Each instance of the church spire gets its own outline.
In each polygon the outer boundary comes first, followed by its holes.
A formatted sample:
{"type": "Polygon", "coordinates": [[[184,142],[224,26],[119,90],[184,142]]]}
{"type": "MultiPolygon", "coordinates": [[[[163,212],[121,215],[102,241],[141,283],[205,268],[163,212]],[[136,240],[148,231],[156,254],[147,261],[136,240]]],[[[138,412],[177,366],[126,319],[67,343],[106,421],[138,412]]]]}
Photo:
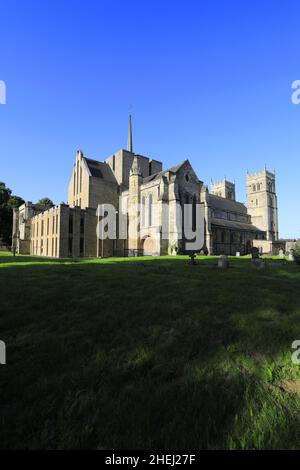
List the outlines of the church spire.
{"type": "Polygon", "coordinates": [[[132,124],[131,113],[129,116],[128,137],[127,150],[132,153],[133,152],[132,137],[132,124]]]}

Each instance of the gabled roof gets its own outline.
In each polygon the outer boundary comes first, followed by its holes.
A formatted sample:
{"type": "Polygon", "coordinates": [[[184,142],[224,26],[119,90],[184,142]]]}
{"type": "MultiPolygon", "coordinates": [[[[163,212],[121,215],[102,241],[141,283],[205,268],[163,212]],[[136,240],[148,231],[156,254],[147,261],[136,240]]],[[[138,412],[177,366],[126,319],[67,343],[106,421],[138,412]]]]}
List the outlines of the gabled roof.
{"type": "Polygon", "coordinates": [[[219,227],[242,231],[253,232],[265,233],[264,231],[258,228],[252,224],[250,223],[246,223],[224,219],[221,219],[211,218],[211,224],[219,227]]]}
{"type": "Polygon", "coordinates": [[[211,208],[216,209],[227,211],[242,213],[243,214],[247,214],[247,207],[242,203],[232,200],[218,196],[214,195],[210,193],[208,196],[208,204],[211,208]]]}
{"type": "Polygon", "coordinates": [[[181,163],[166,170],[161,171],[157,173],[144,178],[143,179],[143,183],[147,183],[160,178],[164,175],[169,172],[176,174],[183,165],[183,164],[187,162],[189,160],[185,160],[185,161],[181,163]]]}
{"type": "Polygon", "coordinates": [[[84,159],[92,176],[95,177],[117,184],[117,181],[111,168],[106,162],[101,162],[84,157],[84,159]]]}

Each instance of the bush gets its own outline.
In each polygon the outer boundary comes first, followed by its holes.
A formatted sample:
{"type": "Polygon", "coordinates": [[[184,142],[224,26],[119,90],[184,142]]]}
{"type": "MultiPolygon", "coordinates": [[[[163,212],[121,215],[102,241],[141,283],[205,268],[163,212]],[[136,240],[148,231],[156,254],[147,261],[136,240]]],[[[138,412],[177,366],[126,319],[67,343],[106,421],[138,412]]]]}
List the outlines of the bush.
{"type": "Polygon", "coordinates": [[[295,256],[300,256],[300,240],[298,240],[295,244],[293,250],[295,256]]]}
{"type": "Polygon", "coordinates": [[[298,240],[295,244],[294,248],[293,249],[293,255],[295,260],[297,264],[300,264],[300,240],[298,240]]]}

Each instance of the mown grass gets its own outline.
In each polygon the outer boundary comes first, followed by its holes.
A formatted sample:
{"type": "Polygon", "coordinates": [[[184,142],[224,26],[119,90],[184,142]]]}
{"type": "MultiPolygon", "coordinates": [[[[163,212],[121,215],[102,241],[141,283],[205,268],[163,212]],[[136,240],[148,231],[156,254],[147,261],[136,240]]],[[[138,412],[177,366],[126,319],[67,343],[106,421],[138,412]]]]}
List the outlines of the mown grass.
{"type": "Polygon", "coordinates": [[[199,258],[199,266],[189,266],[186,257],[130,259],[51,260],[0,253],[0,338],[7,344],[7,364],[0,367],[0,444],[1,448],[43,449],[70,448],[134,448],[239,449],[284,448],[295,449],[300,447],[300,408],[299,393],[288,392],[282,384],[287,380],[300,383],[300,366],[291,362],[291,343],[300,337],[300,268],[292,264],[261,269],[252,267],[249,259],[231,259],[231,267],[227,270],[217,269],[215,258],[199,258]]]}

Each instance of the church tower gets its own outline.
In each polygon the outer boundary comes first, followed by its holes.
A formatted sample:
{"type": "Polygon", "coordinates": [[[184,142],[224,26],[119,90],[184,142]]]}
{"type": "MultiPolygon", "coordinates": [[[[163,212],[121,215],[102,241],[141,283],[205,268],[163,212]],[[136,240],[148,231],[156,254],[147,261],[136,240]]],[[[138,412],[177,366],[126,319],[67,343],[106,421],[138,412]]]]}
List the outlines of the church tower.
{"type": "Polygon", "coordinates": [[[254,174],[247,173],[247,200],[248,214],[251,216],[251,220],[254,225],[267,233],[267,240],[272,241],[278,240],[278,212],[275,179],[275,170],[272,174],[266,168],[262,171],[254,174]]]}
{"type": "Polygon", "coordinates": [[[211,194],[228,199],[235,201],[236,197],[235,188],[235,182],[230,182],[225,178],[220,182],[215,182],[211,181],[211,194]]]}

